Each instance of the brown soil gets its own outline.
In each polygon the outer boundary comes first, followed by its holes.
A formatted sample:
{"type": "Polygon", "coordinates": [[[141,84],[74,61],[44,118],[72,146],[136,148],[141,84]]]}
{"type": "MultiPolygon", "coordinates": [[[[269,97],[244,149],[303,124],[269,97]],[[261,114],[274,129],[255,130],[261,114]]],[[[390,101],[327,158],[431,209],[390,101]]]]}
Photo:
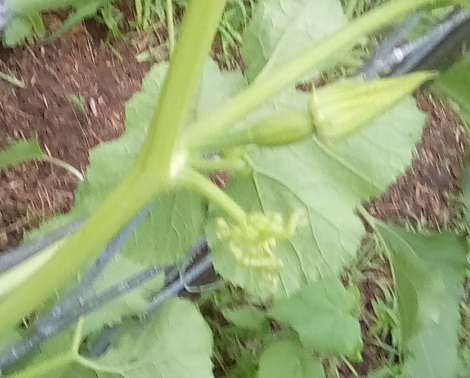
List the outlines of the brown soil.
{"type": "Polygon", "coordinates": [[[412,165],[405,175],[397,180],[382,197],[371,202],[367,207],[371,215],[381,219],[402,224],[406,223],[414,227],[439,228],[453,225],[458,217],[459,208],[457,199],[460,192],[460,179],[463,169],[463,160],[467,142],[466,133],[458,117],[439,99],[428,92],[424,91],[416,95],[420,107],[428,116],[421,143],[418,145],[412,165]]]}

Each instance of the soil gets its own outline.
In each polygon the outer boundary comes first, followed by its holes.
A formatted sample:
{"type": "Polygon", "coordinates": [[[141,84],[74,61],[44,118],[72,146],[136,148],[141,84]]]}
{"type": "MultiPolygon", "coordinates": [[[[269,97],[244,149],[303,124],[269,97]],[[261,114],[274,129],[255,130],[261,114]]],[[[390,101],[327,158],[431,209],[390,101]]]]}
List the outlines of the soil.
{"type": "MultiPolygon", "coordinates": [[[[143,77],[149,68],[149,64],[137,64],[135,57],[136,51],[130,43],[118,42],[115,47],[119,53],[119,57],[101,45],[99,31],[94,30],[94,36],[87,27],[82,25],[73,29],[64,37],[49,45],[19,48],[14,50],[4,49],[0,50],[1,70],[10,72],[26,83],[24,88],[16,87],[4,81],[0,81],[0,149],[13,140],[38,136],[44,151],[53,156],[61,159],[84,172],[88,162],[88,150],[97,144],[120,136],[124,127],[124,104],[139,88],[143,77]]],[[[65,170],[47,163],[28,163],[0,172],[0,251],[4,251],[18,244],[24,231],[34,227],[44,218],[70,209],[74,199],[73,193],[78,183],[78,178],[65,170]]]]}
{"type": "MultiPolygon", "coordinates": [[[[48,45],[18,48],[14,50],[0,49],[0,71],[10,72],[25,82],[24,88],[17,87],[5,81],[0,81],[0,149],[15,139],[38,136],[44,151],[67,162],[83,172],[87,166],[89,149],[100,143],[117,137],[122,133],[124,125],[124,104],[140,87],[141,80],[149,68],[149,63],[138,63],[135,58],[137,51],[133,44],[126,41],[116,42],[113,46],[115,53],[101,43],[103,32],[91,23],[76,27],[58,40],[48,45]]],[[[434,228],[450,226],[458,215],[457,197],[460,192],[459,180],[462,173],[464,152],[466,147],[465,132],[458,119],[440,100],[425,90],[416,95],[420,107],[429,114],[422,141],[418,146],[412,166],[382,197],[366,205],[372,215],[385,220],[417,227],[424,226],[434,228]]],[[[5,251],[20,243],[24,231],[33,228],[44,219],[56,213],[66,212],[72,206],[78,178],[63,169],[46,163],[28,163],[0,172],[0,251],[5,251]]],[[[371,302],[373,298],[382,295],[379,283],[387,276],[386,272],[370,272],[361,287],[364,300],[362,326],[366,329],[371,319],[371,302]]],[[[381,365],[387,354],[375,345],[375,340],[365,338],[364,362],[354,365],[360,375],[381,365]]],[[[351,375],[345,367],[341,372],[345,378],[351,375]]],[[[50,23],[61,22],[51,16],[50,23]]]]}
{"type": "Polygon", "coordinates": [[[416,94],[419,107],[428,114],[422,140],[418,146],[411,166],[403,177],[399,178],[382,197],[373,201],[366,206],[371,215],[380,219],[401,224],[407,224],[413,227],[423,227],[433,229],[453,226],[458,219],[460,210],[458,198],[461,190],[460,185],[460,180],[463,170],[463,161],[467,143],[465,130],[458,116],[438,98],[426,90],[416,94]]]}

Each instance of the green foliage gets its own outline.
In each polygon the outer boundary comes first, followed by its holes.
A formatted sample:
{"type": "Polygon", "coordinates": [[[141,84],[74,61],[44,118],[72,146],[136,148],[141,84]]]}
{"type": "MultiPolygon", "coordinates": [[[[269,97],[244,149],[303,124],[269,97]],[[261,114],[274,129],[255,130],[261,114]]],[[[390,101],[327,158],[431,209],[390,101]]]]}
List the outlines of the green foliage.
{"type": "MultiPolygon", "coordinates": [[[[357,358],[362,344],[358,318],[359,302],[357,288],[346,289],[338,276],[354,260],[366,228],[355,212],[362,203],[382,193],[408,166],[425,121],[413,98],[407,96],[386,111],[375,114],[352,135],[325,144],[314,135],[296,143],[286,137],[286,146],[263,148],[248,145],[244,151],[213,147],[207,151],[188,148],[185,137],[206,119],[217,135],[217,122],[237,130],[286,112],[307,111],[312,97],[291,86],[249,115],[251,103],[260,104],[300,76],[298,72],[276,71],[280,84],[268,80],[275,70],[308,47],[314,52],[318,42],[348,23],[338,0],[315,1],[263,1],[246,35],[247,47],[243,50],[247,66],[247,79],[239,72],[221,72],[213,61],[207,61],[198,84],[199,71],[195,68],[209,50],[210,32],[198,26],[204,9],[216,21],[217,12],[210,13],[209,1],[190,3],[192,28],[182,29],[183,43],[176,47],[171,66],[162,62],[151,69],[140,91],[126,106],[126,131],[120,139],[93,148],[86,177],[77,190],[75,207],[70,214],[52,220],[43,227],[92,214],[87,224],[65,241],[63,264],[45,262],[48,268],[73,273],[80,270],[71,263],[83,264],[91,257],[141,208],[154,198],[150,213],[123,248],[123,254],[110,266],[94,289],[98,291],[149,264],[164,264],[180,260],[194,240],[206,229],[216,271],[228,281],[244,290],[251,304],[222,312],[235,328],[235,334],[252,333],[259,335],[263,350],[259,364],[259,377],[295,375],[309,377],[324,377],[321,357],[357,358]],[[220,153],[214,160],[223,163],[226,156],[245,155],[251,169],[231,180],[224,193],[198,172],[194,161],[201,158],[201,153],[220,153]],[[233,96],[248,86],[247,82],[253,85],[231,102],[233,96]],[[227,102],[227,112],[213,112],[227,102]],[[220,119],[209,118],[211,114],[220,114],[220,119]]],[[[29,366],[16,377],[89,377],[108,378],[212,376],[210,330],[195,306],[184,300],[172,300],[149,319],[140,322],[128,319],[137,317],[160,282],[153,282],[106,306],[101,312],[82,319],[77,326],[42,347],[29,366]],[[122,324],[121,332],[104,356],[94,360],[85,357],[86,341],[106,324],[122,324]]],[[[422,365],[427,357],[442,365],[432,368],[445,374],[457,372],[456,331],[458,320],[458,302],[464,262],[463,241],[454,235],[422,236],[385,226],[375,227],[388,249],[395,275],[406,374],[417,377],[430,367],[422,365]],[[442,351],[443,339],[448,349],[442,351]]],[[[391,22],[389,18],[414,7],[410,3],[400,0],[391,3],[376,19],[372,16],[335,37],[340,46],[349,46],[354,43],[347,31],[358,37],[391,22]]],[[[19,290],[2,297],[0,330],[17,319],[7,311],[28,311],[29,303],[19,290]]],[[[23,277],[30,286],[39,281],[42,297],[47,297],[49,289],[60,291],[63,283],[40,268],[42,276],[23,277]]],[[[323,68],[302,58],[297,68],[312,75],[323,68]]],[[[242,358],[244,376],[250,376],[256,358],[242,358]]],[[[97,1],[85,4],[92,10],[97,1]]],[[[332,56],[335,47],[325,51],[332,56]]],[[[325,65],[334,65],[334,58],[325,65]]]]}
{"type": "Polygon", "coordinates": [[[201,378],[212,377],[212,364],[210,358],[212,347],[212,339],[210,331],[206,323],[194,305],[184,300],[174,299],[163,306],[154,316],[142,323],[129,322],[125,323],[118,341],[99,359],[88,359],[79,353],[79,347],[88,334],[84,332],[81,321],[77,327],[45,343],[33,358],[29,367],[11,377],[38,377],[65,378],[74,377],[86,378],[90,377],[105,378],[131,378],[178,377],[185,378],[189,376],[201,378]]]}
{"type": "Polygon", "coordinates": [[[243,36],[242,56],[248,68],[245,74],[251,83],[262,71],[262,75],[269,75],[270,71],[287,62],[304,50],[336,31],[345,25],[347,21],[343,13],[340,3],[335,0],[307,1],[309,0],[295,1],[286,0],[282,1],[267,0],[260,3],[255,12],[252,19],[243,36]]]}
{"type": "Polygon", "coordinates": [[[267,347],[260,359],[258,378],[282,378],[286,377],[307,378],[324,378],[325,376],[322,365],[320,360],[310,355],[301,345],[294,341],[280,341],[267,347]]]}
{"type": "MultiPolygon", "coordinates": [[[[250,155],[254,171],[252,175],[233,178],[226,190],[244,208],[254,211],[268,211],[275,208],[283,214],[291,214],[299,210],[303,211],[311,226],[300,226],[290,241],[277,244],[276,255],[282,262],[278,295],[287,295],[296,291],[304,284],[315,280],[321,275],[335,274],[353,260],[365,230],[363,224],[355,214],[355,208],[363,201],[382,192],[409,163],[415,144],[420,137],[424,119],[423,114],[417,109],[413,100],[405,99],[366,128],[346,140],[327,146],[312,138],[294,145],[272,149],[253,149],[250,155]]],[[[209,223],[208,236],[212,248],[215,267],[222,276],[257,296],[262,296],[266,294],[253,272],[237,263],[226,245],[219,242],[209,223]]],[[[308,101],[308,95],[290,90],[260,111],[260,115],[292,108],[299,108],[308,101]]],[[[220,212],[214,208],[212,213],[215,218],[220,216],[220,212]]]]}
{"type": "Polygon", "coordinates": [[[321,355],[334,356],[356,356],[362,347],[361,330],[357,319],[358,299],[354,293],[345,289],[338,279],[319,281],[304,287],[290,298],[278,301],[267,314],[283,324],[288,325],[296,331],[303,345],[321,355]]]}
{"type": "Polygon", "coordinates": [[[210,359],[212,348],[212,338],[209,328],[195,306],[187,301],[176,299],[168,303],[147,322],[143,328],[139,326],[132,332],[124,332],[117,344],[103,357],[97,361],[96,368],[99,377],[145,378],[166,377],[185,378],[189,376],[199,378],[212,377],[212,363],[210,359]]]}
{"type": "Polygon", "coordinates": [[[465,58],[454,65],[447,71],[439,77],[433,85],[433,88],[436,90],[447,99],[453,102],[459,110],[459,114],[464,118],[467,124],[470,124],[470,99],[468,90],[470,83],[470,55],[467,55],[465,58]]]}
{"type": "Polygon", "coordinates": [[[239,328],[244,329],[255,331],[261,330],[261,329],[266,323],[266,314],[262,311],[258,309],[253,306],[246,306],[233,309],[223,309],[222,312],[225,318],[239,328]]]}
{"type": "Polygon", "coordinates": [[[42,151],[37,138],[33,138],[31,139],[18,141],[11,144],[7,146],[4,150],[0,150],[0,169],[3,169],[9,166],[31,160],[42,158],[44,155],[43,151],[42,151]]]}
{"type": "Polygon", "coordinates": [[[24,43],[32,43],[36,40],[43,38],[45,35],[45,26],[44,26],[41,14],[37,12],[33,12],[33,13],[18,15],[13,18],[5,29],[3,37],[3,43],[10,48],[24,43]]]}
{"type": "MultiPolygon", "coordinates": [[[[88,334],[92,332],[101,330],[105,326],[119,324],[125,319],[133,316],[138,317],[147,308],[149,300],[152,296],[163,284],[163,278],[161,274],[145,284],[110,302],[97,311],[90,314],[86,317],[83,327],[83,333],[88,334]]],[[[97,294],[127,278],[142,271],[146,267],[141,264],[131,261],[120,255],[117,255],[106,268],[102,275],[96,283],[90,294],[97,294]]]]}
{"type": "Polygon", "coordinates": [[[86,0],[88,1],[76,2],[73,6],[73,10],[61,26],[48,40],[54,39],[60,36],[74,26],[86,19],[92,17],[96,15],[99,9],[109,6],[114,0],[86,0]]]}
{"type": "MultiPolygon", "coordinates": [[[[95,147],[90,154],[90,164],[84,180],[77,189],[74,209],[66,216],[61,216],[60,222],[64,224],[71,220],[90,213],[105,199],[130,168],[142,145],[151,116],[148,110],[159,96],[161,86],[168,67],[168,63],[161,63],[153,67],[143,82],[142,90],[126,104],[126,130],[123,136],[116,140],[95,147]]],[[[123,253],[132,259],[143,263],[166,264],[180,260],[194,241],[202,233],[205,214],[205,201],[197,195],[181,190],[167,195],[157,201],[149,214],[123,248],[123,253]]],[[[244,82],[240,74],[232,73],[222,73],[214,62],[208,60],[202,81],[188,120],[203,116],[213,107],[229,98],[244,82]],[[217,97],[213,97],[214,92],[218,93],[217,97]]],[[[57,222],[52,218],[53,223],[57,226],[57,222]]]]}
{"type": "Polygon", "coordinates": [[[399,323],[405,360],[401,377],[407,378],[436,376],[446,378],[456,377],[458,366],[458,350],[459,304],[463,294],[463,282],[465,269],[467,248],[464,238],[448,232],[438,234],[420,235],[402,230],[394,227],[381,224],[376,227],[376,231],[382,240],[390,256],[396,283],[396,293],[399,311],[399,323]]]}

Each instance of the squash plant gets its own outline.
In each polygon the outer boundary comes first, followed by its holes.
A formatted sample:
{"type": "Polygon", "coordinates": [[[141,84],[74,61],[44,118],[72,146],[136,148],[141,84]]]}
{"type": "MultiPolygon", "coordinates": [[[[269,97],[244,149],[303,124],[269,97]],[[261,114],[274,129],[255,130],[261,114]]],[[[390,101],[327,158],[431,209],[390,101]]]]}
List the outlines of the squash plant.
{"type": "MultiPolygon", "coordinates": [[[[143,266],[169,264],[181,259],[193,241],[204,231],[211,247],[214,268],[224,279],[244,289],[255,303],[272,304],[264,311],[252,309],[261,327],[269,317],[290,330],[284,338],[268,341],[259,363],[259,376],[284,376],[293,372],[300,363],[306,377],[324,377],[321,357],[359,358],[362,337],[357,319],[358,297],[356,288],[345,288],[337,276],[353,261],[365,229],[355,210],[366,200],[381,193],[408,165],[425,120],[409,93],[435,75],[424,71],[399,78],[362,82],[358,79],[342,81],[306,93],[295,90],[295,84],[332,65],[361,38],[395,22],[417,8],[447,5],[450,1],[422,0],[397,0],[381,6],[348,24],[338,0],[261,2],[245,35],[242,51],[247,68],[246,72],[223,72],[207,56],[226,1],[220,0],[191,1],[187,8],[170,63],[158,63],[145,78],[142,90],[129,101],[126,110],[126,131],[121,138],[94,148],[85,180],[79,187],[73,212],[44,224],[43,232],[56,224],[85,216],[88,220],[76,231],[0,276],[0,345],[6,345],[22,337],[16,326],[25,317],[50,306],[53,297],[61,294],[140,210],[151,203],[151,211],[101,279],[103,285],[143,266]],[[233,176],[224,191],[205,175],[220,170],[229,171],[233,176]]],[[[85,345],[98,331],[142,310],[151,290],[147,287],[85,318],[58,338],[47,342],[27,361],[6,369],[10,377],[97,377],[212,376],[210,331],[194,305],[182,299],[172,300],[153,315],[139,323],[129,318],[112,344],[99,358],[91,358],[85,345]]],[[[419,355],[422,338],[437,339],[432,326],[439,322],[442,305],[454,312],[461,291],[453,290],[450,303],[434,302],[435,294],[444,295],[446,288],[457,288],[465,262],[465,244],[455,235],[423,236],[417,236],[380,223],[363,213],[391,258],[399,294],[400,326],[405,355],[412,349],[410,368],[404,367],[404,376],[412,376],[429,354],[419,355]],[[450,251],[444,258],[436,247],[441,245],[450,251]]],[[[453,354],[444,369],[453,372],[456,358],[453,354]]],[[[456,333],[444,328],[445,335],[454,341],[456,333]]]]}

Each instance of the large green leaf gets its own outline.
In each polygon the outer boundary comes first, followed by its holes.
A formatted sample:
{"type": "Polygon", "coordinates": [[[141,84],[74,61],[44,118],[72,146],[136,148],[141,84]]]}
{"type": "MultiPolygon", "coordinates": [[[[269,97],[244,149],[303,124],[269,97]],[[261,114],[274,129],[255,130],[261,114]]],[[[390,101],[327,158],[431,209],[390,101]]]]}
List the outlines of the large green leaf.
{"type": "Polygon", "coordinates": [[[459,312],[459,304],[463,294],[463,284],[465,269],[466,243],[464,238],[448,232],[437,234],[421,235],[409,232],[395,227],[379,224],[376,229],[380,237],[385,243],[390,255],[396,283],[396,292],[399,310],[400,327],[405,350],[405,361],[402,374],[404,378],[436,377],[443,378],[456,378],[458,369],[458,330],[460,321],[459,312]]]}
{"type": "Polygon", "coordinates": [[[239,328],[248,330],[257,331],[261,330],[266,323],[266,316],[265,312],[253,306],[249,305],[249,306],[240,307],[233,309],[223,309],[222,313],[225,318],[239,328]]]}
{"type": "MultiPolygon", "coordinates": [[[[120,323],[123,317],[138,316],[147,308],[150,297],[163,285],[164,279],[163,274],[150,280],[144,284],[124,295],[108,303],[94,312],[86,316],[82,332],[85,336],[94,331],[102,329],[106,325],[111,325],[120,323]]],[[[121,255],[117,255],[106,268],[96,283],[94,289],[91,294],[98,294],[125,279],[142,271],[145,267],[141,264],[127,259],[121,255]]]]}
{"type": "Polygon", "coordinates": [[[98,360],[93,360],[98,377],[135,378],[180,378],[192,377],[197,378],[212,377],[212,363],[210,358],[212,351],[212,338],[210,329],[195,306],[187,300],[175,299],[166,304],[146,323],[144,328],[138,327],[137,332],[126,332],[104,357],[98,360]]]}
{"type": "MultiPolygon", "coordinates": [[[[90,164],[86,173],[85,181],[80,184],[76,193],[75,208],[66,216],[61,218],[61,223],[90,214],[109,194],[129,170],[143,143],[152,114],[152,110],[158,97],[168,67],[168,63],[159,63],[153,67],[143,82],[142,90],[131,98],[126,106],[126,130],[121,138],[97,146],[90,152],[90,164]]],[[[137,229],[132,237],[123,245],[123,252],[130,258],[140,262],[160,265],[170,263],[181,259],[194,241],[198,239],[203,232],[203,225],[206,215],[205,200],[196,194],[181,190],[162,197],[152,206],[149,214],[137,229]]],[[[209,60],[206,65],[198,92],[188,118],[188,122],[205,114],[225,101],[247,83],[240,73],[221,72],[215,62],[209,60]]],[[[57,222],[52,221],[57,227],[57,222]]]]}
{"type": "Polygon", "coordinates": [[[357,317],[358,300],[352,291],[347,291],[338,279],[331,279],[314,283],[304,287],[292,297],[276,302],[268,314],[278,321],[293,328],[298,333],[302,344],[320,355],[339,356],[350,356],[359,352],[362,343],[360,326],[357,317]]]}
{"type": "Polygon", "coordinates": [[[260,2],[247,29],[244,34],[242,52],[243,58],[248,68],[246,74],[250,82],[262,71],[264,75],[268,75],[271,70],[276,68],[280,65],[288,62],[306,49],[339,29],[348,22],[344,14],[339,0],[268,0],[260,2]]]}
{"type": "Polygon", "coordinates": [[[264,350],[260,359],[258,377],[261,378],[324,378],[325,376],[321,361],[317,358],[311,355],[298,343],[294,341],[281,341],[270,345],[264,350]]]}
{"type": "MultiPolygon", "coordinates": [[[[226,190],[248,211],[272,211],[279,212],[286,217],[299,209],[306,214],[308,226],[299,227],[291,241],[278,243],[275,253],[283,264],[280,273],[280,287],[277,294],[281,296],[295,292],[305,283],[336,273],[353,261],[365,230],[362,222],[355,214],[355,208],[363,202],[383,192],[409,165],[417,142],[420,138],[426,116],[416,108],[414,99],[410,97],[403,100],[355,134],[331,145],[324,145],[313,138],[303,142],[284,147],[275,148],[253,149],[250,154],[254,170],[254,174],[233,179],[226,190]]],[[[227,245],[220,243],[210,223],[207,229],[208,239],[212,249],[214,266],[223,277],[244,288],[252,294],[259,297],[266,296],[266,289],[254,271],[238,263],[227,245]]],[[[249,120],[255,119],[288,109],[305,109],[309,95],[291,90],[264,107],[249,120]]],[[[217,209],[213,209],[212,217],[223,216],[217,209]]]]}

